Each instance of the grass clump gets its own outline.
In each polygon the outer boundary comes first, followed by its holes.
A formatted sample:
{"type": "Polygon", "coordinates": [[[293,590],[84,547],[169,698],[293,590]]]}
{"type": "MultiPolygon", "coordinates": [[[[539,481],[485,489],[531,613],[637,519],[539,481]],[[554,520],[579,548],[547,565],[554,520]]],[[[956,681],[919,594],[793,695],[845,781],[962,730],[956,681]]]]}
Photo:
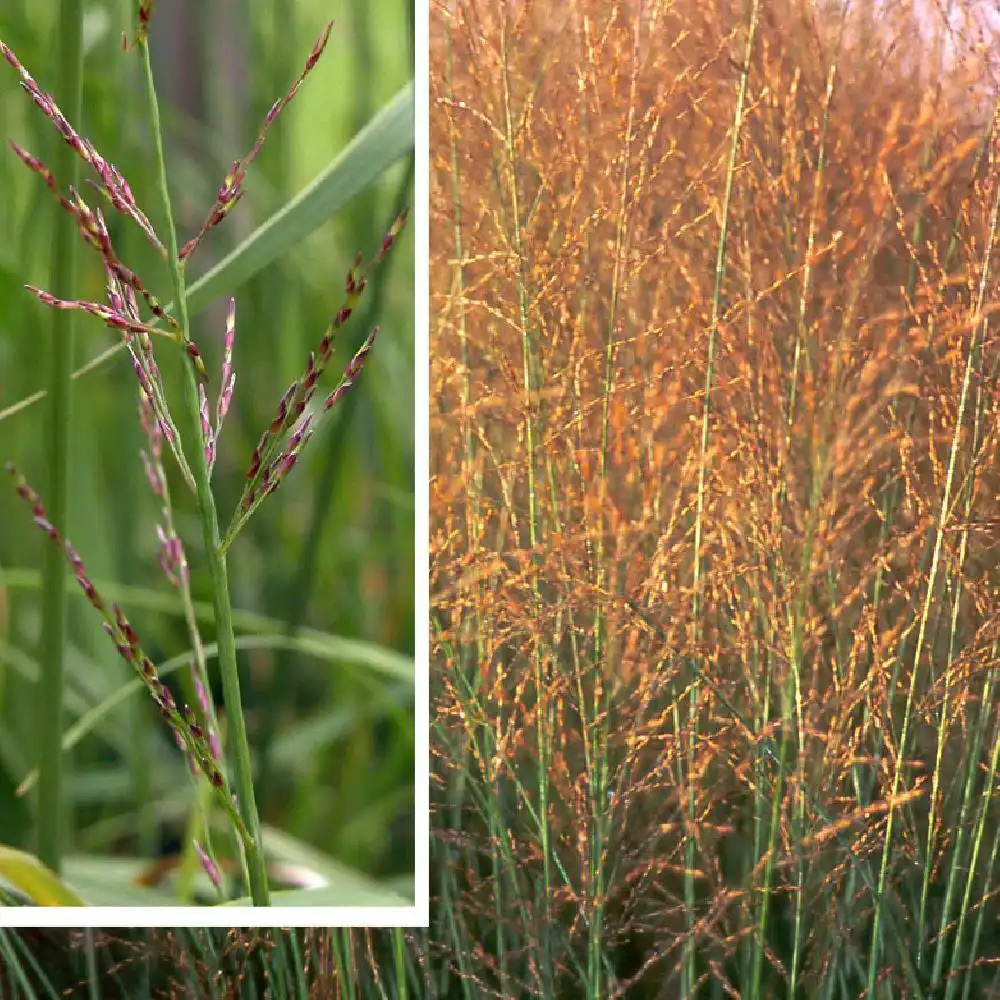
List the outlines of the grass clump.
{"type": "Polygon", "coordinates": [[[580,2],[491,6],[471,1],[437,5],[432,16],[432,624],[435,688],[436,940],[450,970],[434,995],[721,997],[983,996],[996,987],[1000,732],[996,724],[996,384],[998,83],[987,40],[995,29],[970,5],[860,5],[580,2]]]}
{"type": "Polygon", "coordinates": [[[337,1000],[351,996],[402,997],[422,995],[413,991],[415,967],[406,952],[406,932],[398,929],[385,932],[355,929],[219,928],[137,928],[121,930],[89,929],[0,930],[0,984],[7,995],[17,1000],[39,996],[86,997],[145,997],[166,1000],[188,996],[337,1000]]]}

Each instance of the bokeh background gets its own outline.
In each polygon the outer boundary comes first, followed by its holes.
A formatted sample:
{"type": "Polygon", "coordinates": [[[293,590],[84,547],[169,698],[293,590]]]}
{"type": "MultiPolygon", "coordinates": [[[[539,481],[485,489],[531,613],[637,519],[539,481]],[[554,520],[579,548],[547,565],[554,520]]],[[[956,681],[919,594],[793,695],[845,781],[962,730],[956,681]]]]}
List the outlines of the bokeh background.
{"type": "MultiPolygon", "coordinates": [[[[257,772],[257,799],[264,823],[288,836],[291,851],[308,846],[349,877],[376,879],[409,896],[413,877],[414,415],[413,242],[406,230],[338,339],[329,389],[373,324],[383,330],[358,382],[334,418],[316,435],[293,474],[253,519],[230,551],[230,576],[238,637],[257,636],[273,646],[241,652],[241,678],[257,772]],[[282,637],[309,628],[313,651],[290,648],[282,637]],[[363,642],[362,655],[338,654],[337,638],[363,642]]],[[[403,0],[341,3],[185,0],[157,5],[152,38],[172,189],[182,242],[197,231],[231,162],[249,151],[269,105],[290,88],[326,21],[335,19],[327,52],[275,126],[247,178],[245,199],[189,262],[188,281],[196,280],[321,172],[413,75],[413,6],[403,0]]],[[[213,479],[223,527],[236,502],[253,447],[289,383],[299,375],[341,300],[344,276],[357,252],[371,258],[396,215],[413,201],[413,156],[405,156],[279,261],[232,291],[237,301],[236,390],[213,479]]],[[[144,479],[134,377],[123,351],[76,380],[69,536],[109,596],[119,598],[155,661],[185,653],[189,646],[178,598],[157,567],[156,506],[144,479]]],[[[135,870],[179,849],[194,792],[182,759],[148,697],[133,694],[106,712],[70,754],[66,808],[79,879],[101,876],[100,858],[133,859],[135,870]]],[[[0,454],[41,486],[44,403],[27,404],[44,385],[51,316],[22,286],[47,284],[52,227],[72,224],[40,182],[6,149],[0,161],[0,454]]],[[[44,539],[8,484],[0,492],[0,843],[32,848],[32,802],[15,791],[35,762],[32,695],[40,626],[39,575],[44,539]]],[[[86,8],[83,120],[75,124],[126,176],[139,202],[158,226],[151,139],[137,57],[122,53],[121,31],[134,32],[134,2],[97,0],[86,8]]],[[[69,726],[131,679],[73,584],[64,711],[69,726]]],[[[0,33],[45,91],[52,88],[57,6],[7,0],[0,11],[0,33]]],[[[58,138],[5,63],[0,69],[0,134],[48,160],[58,138]]],[[[165,302],[170,279],[137,228],[110,218],[117,252],[165,302]]],[[[172,480],[178,529],[186,543],[196,601],[211,602],[194,507],[172,480]]],[[[222,299],[191,320],[211,374],[218,372],[226,303],[222,299]]],[[[79,368],[114,345],[116,335],[91,317],[80,317],[74,367],[79,368]]],[[[102,300],[103,277],[97,257],[84,252],[78,298],[102,300]]],[[[172,363],[165,342],[158,354],[170,384],[172,363]]],[[[210,614],[202,621],[204,641],[213,642],[210,614]]]]}

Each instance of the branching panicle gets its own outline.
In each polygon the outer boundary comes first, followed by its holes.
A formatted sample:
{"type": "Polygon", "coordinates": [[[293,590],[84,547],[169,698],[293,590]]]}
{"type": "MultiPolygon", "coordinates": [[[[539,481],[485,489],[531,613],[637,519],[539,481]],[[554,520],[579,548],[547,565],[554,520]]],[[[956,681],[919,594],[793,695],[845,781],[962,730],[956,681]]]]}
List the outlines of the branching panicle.
{"type": "Polygon", "coordinates": [[[198,233],[181,248],[179,255],[181,260],[186,260],[197,248],[207,233],[222,222],[244,195],[243,183],[248,169],[260,152],[271,124],[295,96],[307,76],[313,69],[326,47],[333,24],[332,20],[326,26],[316,42],[303,70],[287,94],[272,105],[267,113],[261,130],[251,150],[245,157],[235,160],[222,182],[214,205],[198,233]]]}
{"type": "MultiPolygon", "coordinates": [[[[99,188],[117,211],[132,218],[143,231],[151,243],[163,257],[167,253],[148,219],[138,207],[128,183],[114,165],[102,157],[90,141],[80,136],[58,107],[51,95],[40,90],[35,81],[10,48],[0,39],[0,52],[6,60],[20,75],[22,86],[36,105],[54,125],[64,140],[84,162],[88,164],[97,175],[100,181],[99,188]]],[[[47,171],[40,170],[19,152],[19,156],[33,169],[45,176],[52,177],[47,171]]],[[[55,191],[55,182],[53,178],[50,188],[55,191]]]]}
{"type": "MultiPolygon", "coordinates": [[[[322,337],[316,350],[309,353],[303,375],[289,386],[279,401],[275,414],[253,451],[245,477],[244,490],[222,543],[224,552],[235,536],[266,496],[275,491],[297,462],[299,456],[315,430],[312,415],[303,416],[314,395],[320,379],[332,358],[334,337],[350,318],[367,285],[367,273],[382,261],[392,248],[405,225],[408,212],[404,211],[394,221],[367,269],[363,269],[363,255],[357,254],[344,279],[344,300],[322,337]]],[[[379,332],[377,326],[369,334],[346,368],[338,385],[326,398],[320,411],[322,417],[353,387],[379,332]]]]}
{"type": "MultiPolygon", "coordinates": [[[[65,298],[30,284],[26,288],[49,308],[87,312],[121,334],[138,388],[138,417],[147,441],[140,455],[147,483],[161,510],[156,530],[158,564],[182,602],[192,644],[191,675],[197,706],[178,706],[120,605],[106,603],[89,577],[80,556],[50,520],[37,494],[13,466],[8,466],[19,494],[31,507],[36,524],[61,551],[119,655],[140,677],[195,774],[200,771],[216,790],[239,838],[247,883],[256,905],[267,905],[268,897],[247,737],[242,714],[230,593],[224,555],[233,533],[222,544],[210,478],[218,455],[218,439],[234,395],[235,300],[228,301],[219,386],[212,406],[204,359],[189,333],[189,297],[184,276],[184,263],[210,229],[221,222],[243,196],[247,171],[260,152],[272,123],[293,99],[326,48],[333,22],[326,25],[289,92],[271,106],[251,150],[231,165],[201,231],[179,250],[163,147],[163,136],[147,38],[156,0],[138,0],[138,29],[134,44],[142,58],[166,240],[160,240],[121,173],[65,117],[50,94],[43,92],[11,50],[0,40],[0,54],[19,73],[21,85],[74,153],[90,167],[97,180],[88,181],[117,212],[130,217],[169,265],[173,303],[166,308],[115,250],[102,208],[88,203],[76,181],[63,189],[50,167],[14,142],[13,152],[44,184],[74,224],[85,244],[100,257],[105,277],[105,301],[65,298]],[[214,708],[208,692],[206,660],[190,590],[190,577],[185,548],[175,528],[168,478],[163,465],[164,440],[175,457],[185,483],[196,497],[211,578],[219,661],[233,738],[232,775],[240,794],[238,800],[225,778],[214,708]],[[193,364],[184,366],[186,437],[183,448],[154,352],[154,335],[178,343],[193,364]]],[[[263,498],[278,488],[295,464],[326,409],[307,410],[331,356],[335,332],[348,321],[366,285],[360,254],[346,277],[344,300],[316,350],[310,353],[303,376],[290,385],[253,454],[233,534],[263,498]]],[[[347,368],[335,395],[347,390],[356,377],[375,337],[374,330],[347,368]]],[[[382,260],[405,221],[405,212],[395,223],[369,266],[382,260]]],[[[197,846],[207,872],[218,885],[218,872],[211,857],[197,846]]]]}
{"type": "Polygon", "coordinates": [[[77,581],[91,605],[101,614],[103,627],[122,659],[131,666],[142,680],[189,755],[202,764],[201,768],[214,786],[221,790],[220,801],[239,829],[243,830],[243,821],[234,807],[223,777],[212,762],[216,744],[206,740],[203,727],[197,724],[192,726],[193,711],[186,707],[184,715],[180,713],[170,691],[159,678],[154,664],[142,648],[138,634],[117,602],[107,605],[87,573],[82,559],[69,541],[65,540],[47,518],[41,499],[14,465],[7,462],[6,469],[13,478],[18,495],[30,506],[36,523],[64,554],[73,571],[77,581]]]}

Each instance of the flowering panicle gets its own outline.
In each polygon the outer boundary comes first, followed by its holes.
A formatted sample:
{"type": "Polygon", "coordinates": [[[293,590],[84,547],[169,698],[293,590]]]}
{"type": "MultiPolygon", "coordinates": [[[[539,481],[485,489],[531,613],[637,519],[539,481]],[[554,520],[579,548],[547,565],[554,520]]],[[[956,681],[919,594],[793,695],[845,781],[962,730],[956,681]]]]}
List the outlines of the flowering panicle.
{"type": "MultiPolygon", "coordinates": [[[[38,174],[60,204],[73,218],[84,240],[101,255],[105,268],[111,270],[121,283],[142,297],[155,317],[172,327],[172,331],[140,323],[138,316],[124,317],[121,312],[102,304],[59,299],[32,286],[28,288],[49,306],[65,309],[80,309],[103,319],[106,324],[127,334],[141,331],[165,336],[180,343],[192,359],[200,379],[207,382],[207,374],[199,351],[192,341],[185,339],[176,320],[168,314],[136,274],[123,264],[114,251],[101,210],[93,210],[73,187],[64,195],[51,171],[41,160],[12,142],[13,151],[29,169],[38,174]]],[[[166,257],[167,253],[148,220],[138,207],[128,184],[115,166],[103,158],[90,141],[78,134],[59,109],[50,95],[43,93],[12,51],[0,39],[0,52],[21,75],[22,85],[36,104],[53,123],[66,142],[97,174],[100,183],[94,185],[118,211],[129,216],[138,224],[161,255],[166,257]]]]}
{"type": "Polygon", "coordinates": [[[244,193],[243,184],[247,170],[259,153],[271,125],[280,113],[294,97],[307,76],[313,69],[326,47],[333,24],[332,20],[326,26],[315,44],[302,72],[288,93],[273,104],[267,113],[264,123],[255,143],[248,155],[233,162],[220,187],[215,204],[198,233],[181,248],[178,256],[185,261],[194,251],[207,233],[224,219],[242,197],[244,193]]]}
{"type": "MultiPolygon", "coordinates": [[[[99,188],[117,211],[132,218],[143,231],[151,243],[163,257],[167,256],[166,250],[147,218],[138,207],[128,183],[114,165],[102,157],[90,141],[80,136],[59,109],[51,95],[40,90],[35,81],[8,46],[0,39],[0,52],[6,60],[20,75],[22,86],[42,112],[50,119],[65,141],[96,173],[100,181],[99,188]]],[[[20,151],[19,155],[24,161],[25,157],[20,151]]]]}
{"type": "Polygon", "coordinates": [[[169,688],[159,679],[156,667],[142,648],[138,635],[118,604],[108,605],[88,576],[82,559],[69,541],[63,539],[48,517],[40,498],[13,464],[7,462],[6,469],[14,479],[16,491],[32,510],[35,522],[64,553],[85,596],[102,617],[104,628],[122,658],[132,667],[148,689],[154,701],[188,754],[198,762],[199,767],[219,794],[220,800],[242,835],[246,833],[242,818],[234,805],[225,776],[216,765],[212,746],[188,705],[180,712],[169,688]]]}
{"type": "MultiPolygon", "coordinates": [[[[275,416],[263,433],[251,457],[241,498],[221,544],[222,552],[228,548],[235,536],[266,497],[275,491],[297,462],[299,456],[315,430],[313,415],[305,412],[316,391],[319,379],[332,359],[334,338],[338,330],[348,322],[367,284],[366,272],[362,270],[363,258],[358,254],[346,276],[344,286],[345,298],[324,334],[317,349],[309,353],[304,374],[289,386],[279,402],[275,416]]],[[[330,410],[346,393],[356,380],[379,332],[377,326],[371,332],[345,369],[338,385],[327,397],[320,411],[321,416],[330,410]]],[[[405,210],[397,218],[384,238],[377,253],[368,266],[368,271],[380,263],[392,248],[406,223],[407,215],[405,210]]]]}
{"type": "MultiPolygon", "coordinates": [[[[121,333],[138,385],[138,414],[147,442],[139,452],[149,487],[161,506],[156,526],[157,558],[165,577],[180,595],[191,639],[192,703],[179,706],[118,603],[107,604],[88,575],[80,555],[49,519],[39,497],[13,465],[7,465],[19,495],[30,505],[37,524],[61,551],[120,656],[136,672],[166,720],[194,775],[200,772],[209,780],[240,838],[253,895],[266,901],[266,878],[259,849],[250,830],[257,831],[249,757],[244,738],[238,736],[234,771],[246,798],[247,820],[225,776],[215,710],[209,691],[205,655],[190,590],[190,575],[185,549],[175,525],[167,476],[163,464],[164,441],[172,451],[187,485],[196,494],[206,534],[217,532],[214,507],[203,476],[196,482],[168,406],[165,388],[154,354],[154,335],[168,338],[183,347],[198,374],[198,415],[189,412],[198,446],[211,476],[217,456],[218,439],[234,394],[235,301],[230,299],[226,321],[220,382],[214,407],[210,404],[205,365],[197,346],[188,337],[187,322],[179,323],[117,254],[101,207],[89,204],[74,185],[63,189],[47,164],[12,142],[17,158],[39,177],[74,223],[84,242],[99,255],[105,272],[105,301],[66,299],[29,284],[28,289],[48,307],[87,312],[121,333]]],[[[321,419],[355,383],[379,330],[374,329],[343,372],[343,377],[321,407],[311,404],[321,376],[332,359],[334,334],[349,320],[367,284],[360,254],[347,274],[344,300],[315,351],[310,353],[303,376],[288,389],[271,424],[255,450],[240,506],[222,550],[264,497],[275,490],[292,469],[321,419]]],[[[130,217],[164,259],[172,257],[137,204],[125,177],[65,117],[50,94],[43,92],[7,45],[0,39],[0,54],[19,73],[21,85],[77,156],[90,167],[97,181],[87,180],[119,213],[130,217]]],[[[170,260],[177,315],[184,315],[183,265],[207,232],[224,219],[243,195],[247,171],[260,152],[272,123],[293,99],[327,47],[333,22],[322,31],[292,88],[270,107],[250,152],[233,163],[201,230],[170,260]]],[[[224,677],[234,676],[237,666],[224,574],[212,572],[224,677]]],[[[156,0],[138,0],[138,29],[134,44],[142,47],[152,114],[156,119],[156,100],[148,63],[148,35],[156,0]]],[[[407,221],[404,212],[395,222],[368,267],[381,262],[407,221]]],[[[218,867],[201,845],[195,843],[204,868],[217,887],[222,879],[218,867]]],[[[170,196],[164,191],[166,216],[171,217],[170,196]]],[[[218,569],[218,553],[212,551],[213,571],[218,569]]],[[[157,145],[157,164],[162,168],[162,155],[157,145]]]]}
{"type": "MultiPolygon", "coordinates": [[[[194,655],[191,660],[190,673],[206,725],[204,729],[188,719],[193,731],[204,732],[212,759],[221,761],[221,749],[215,730],[215,711],[207,692],[205,657],[203,644],[191,601],[189,568],[184,547],[175,527],[167,478],[162,462],[162,441],[168,435],[164,427],[169,427],[157,414],[152,395],[146,388],[149,383],[159,384],[159,374],[149,349],[149,340],[145,337],[145,343],[138,342],[130,347],[140,384],[138,407],[140,423],[147,439],[148,448],[139,451],[151,491],[161,504],[161,521],[156,524],[159,564],[166,578],[181,595],[194,655]],[[148,378],[140,357],[147,363],[152,377],[148,378]]],[[[189,754],[189,765],[195,775],[201,766],[198,760],[189,754]]],[[[187,750],[181,741],[181,751],[187,750]]]]}

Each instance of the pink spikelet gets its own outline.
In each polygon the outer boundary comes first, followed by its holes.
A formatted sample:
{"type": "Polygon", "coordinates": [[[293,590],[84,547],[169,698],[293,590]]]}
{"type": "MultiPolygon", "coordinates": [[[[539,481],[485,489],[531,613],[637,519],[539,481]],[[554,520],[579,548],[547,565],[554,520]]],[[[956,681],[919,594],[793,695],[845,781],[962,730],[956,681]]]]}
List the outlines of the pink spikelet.
{"type": "Polygon", "coordinates": [[[206,464],[210,473],[214,464],[215,452],[214,432],[209,417],[209,406],[207,393],[202,383],[198,386],[199,398],[200,423],[206,464]]]}
{"type": "Polygon", "coordinates": [[[149,334],[168,335],[163,330],[132,319],[107,305],[79,300],[62,300],[44,290],[29,284],[24,287],[51,308],[64,309],[74,309],[84,311],[101,319],[110,327],[118,330],[124,334],[144,332],[149,334]]]}
{"type": "MultiPolygon", "coordinates": [[[[344,299],[324,332],[317,348],[309,353],[303,375],[290,385],[282,397],[270,424],[262,433],[251,457],[241,497],[221,544],[224,551],[265,497],[276,490],[295,465],[301,453],[314,431],[313,422],[335,406],[354,385],[379,333],[378,326],[372,330],[345,369],[339,382],[317,411],[303,416],[318,387],[319,380],[332,359],[335,334],[351,317],[367,285],[366,271],[363,267],[363,256],[358,254],[344,278],[344,299]]],[[[381,262],[394,246],[407,221],[408,211],[403,211],[395,219],[370,263],[369,268],[381,262]]]]}
{"type": "Polygon", "coordinates": [[[232,358],[235,335],[235,299],[231,297],[228,305],[224,344],[223,359],[220,382],[220,388],[216,411],[216,436],[221,432],[222,425],[231,403],[235,385],[235,373],[232,368],[232,358]]]}
{"type": "MultiPolygon", "coordinates": [[[[87,574],[83,561],[70,542],[64,539],[48,519],[41,499],[14,465],[7,462],[6,469],[13,478],[17,493],[31,508],[35,521],[64,554],[90,603],[100,613],[103,627],[120,655],[135,671],[147,688],[164,717],[171,727],[178,744],[220,793],[222,803],[238,827],[243,823],[238,811],[234,809],[224,776],[216,764],[218,743],[212,734],[207,734],[192,710],[185,706],[185,712],[181,714],[169,689],[159,677],[155,665],[143,649],[138,635],[122,609],[116,602],[106,603],[87,574]]],[[[177,548],[171,547],[173,556],[180,551],[178,541],[177,548]]],[[[240,830],[242,836],[246,833],[244,825],[240,830]]]]}
{"type": "Polygon", "coordinates": [[[193,843],[203,868],[216,889],[221,889],[222,883],[222,878],[220,870],[217,865],[196,839],[193,843]]]}

